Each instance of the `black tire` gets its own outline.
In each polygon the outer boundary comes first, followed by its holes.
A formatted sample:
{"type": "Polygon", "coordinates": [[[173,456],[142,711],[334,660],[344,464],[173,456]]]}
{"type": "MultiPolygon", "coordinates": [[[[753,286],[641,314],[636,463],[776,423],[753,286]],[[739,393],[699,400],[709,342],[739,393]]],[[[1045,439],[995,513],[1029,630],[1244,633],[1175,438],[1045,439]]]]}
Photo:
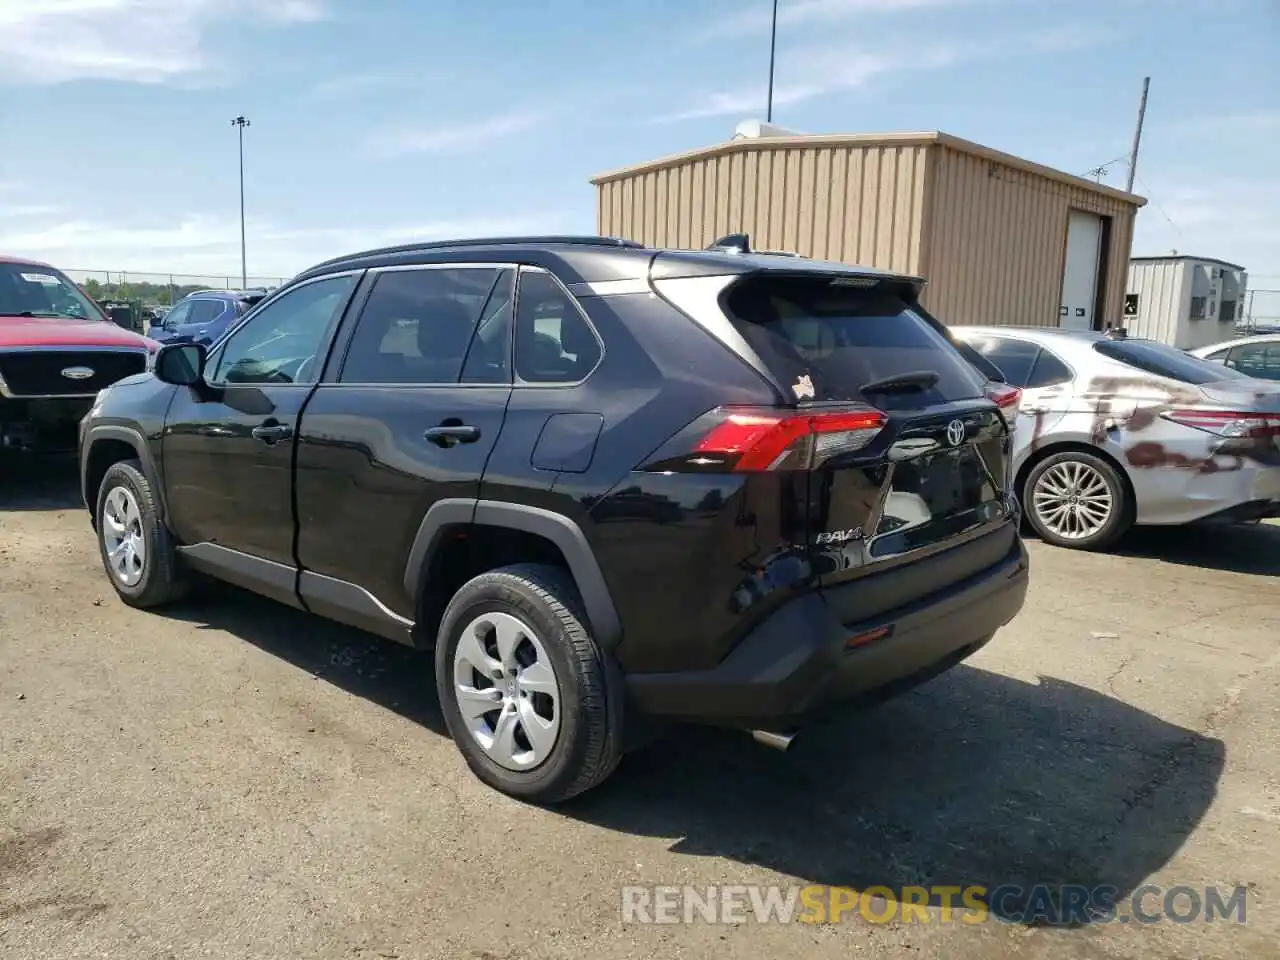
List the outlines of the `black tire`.
{"type": "Polygon", "coordinates": [[[98,491],[95,514],[100,555],[109,580],[122,601],[135,608],[148,609],[174,602],[185,596],[190,588],[190,578],[181,565],[172,536],[161,520],[150,482],[136,460],[117,462],[107,470],[98,491]],[[139,510],[142,542],[144,546],[141,575],[135,584],[126,583],[112,568],[105,539],[105,512],[108,496],[118,488],[125,488],[133,498],[139,510]]]}
{"type": "Polygon", "coordinates": [[[1113,465],[1103,458],[1086,452],[1073,450],[1050,455],[1035,465],[1028,474],[1022,493],[1023,512],[1030,526],[1043,541],[1060,547],[1090,551],[1100,551],[1109,547],[1132,526],[1134,509],[1128,486],[1113,465]],[[1111,508],[1109,516],[1095,532],[1080,536],[1067,536],[1051,528],[1036,508],[1034,492],[1047,473],[1063,464],[1077,464],[1090,470],[1102,481],[1111,497],[1111,508]]]}
{"type": "Polygon", "coordinates": [[[622,690],[618,668],[598,647],[586,627],[581,602],[571,578],[559,568],[536,564],[515,564],[473,577],[454,594],[443,615],[435,652],[436,683],[443,716],[454,742],[477,777],[490,786],[517,799],[548,805],[567,800],[603,782],[618,764],[622,750],[622,690]],[[477,616],[492,612],[509,613],[532,627],[551,661],[559,690],[560,724],[558,736],[547,758],[529,770],[510,770],[489,757],[466,726],[459,709],[453,678],[454,655],[464,630],[477,616]]]}

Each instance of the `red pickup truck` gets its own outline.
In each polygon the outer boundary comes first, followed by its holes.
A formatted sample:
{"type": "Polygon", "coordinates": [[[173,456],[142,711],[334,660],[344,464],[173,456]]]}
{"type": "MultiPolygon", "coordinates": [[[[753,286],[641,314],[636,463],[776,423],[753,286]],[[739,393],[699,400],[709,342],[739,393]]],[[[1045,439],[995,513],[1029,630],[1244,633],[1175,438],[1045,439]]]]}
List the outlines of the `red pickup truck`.
{"type": "Polygon", "coordinates": [[[0,449],[58,451],[75,449],[78,421],[88,412],[98,391],[128,376],[144,372],[158,343],[112,323],[97,304],[62,272],[47,264],[0,255],[0,449]]]}

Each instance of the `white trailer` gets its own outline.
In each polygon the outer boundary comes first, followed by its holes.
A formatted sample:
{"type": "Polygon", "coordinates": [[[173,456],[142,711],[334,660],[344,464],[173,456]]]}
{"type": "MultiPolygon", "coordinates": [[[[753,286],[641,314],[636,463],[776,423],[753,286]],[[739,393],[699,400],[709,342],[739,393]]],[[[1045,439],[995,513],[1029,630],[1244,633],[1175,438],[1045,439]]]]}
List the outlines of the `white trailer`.
{"type": "Polygon", "coordinates": [[[1190,349],[1230,339],[1237,335],[1237,324],[1243,320],[1248,272],[1243,267],[1217,259],[1174,254],[1162,257],[1137,257],[1130,260],[1122,322],[1130,336],[1157,340],[1184,349],[1190,349]]]}

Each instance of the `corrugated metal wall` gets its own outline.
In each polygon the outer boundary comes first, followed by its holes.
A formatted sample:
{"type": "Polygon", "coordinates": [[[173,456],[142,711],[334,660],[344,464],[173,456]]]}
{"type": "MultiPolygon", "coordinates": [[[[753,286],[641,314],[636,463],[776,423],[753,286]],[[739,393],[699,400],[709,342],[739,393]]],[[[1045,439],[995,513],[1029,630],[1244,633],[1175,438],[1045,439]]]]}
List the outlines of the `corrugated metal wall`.
{"type": "Polygon", "coordinates": [[[1058,326],[1069,208],[1074,208],[1111,218],[1109,251],[1099,276],[1105,286],[1101,319],[1120,322],[1132,239],[1134,207],[1124,200],[1039,175],[941,144],[936,151],[929,187],[931,202],[924,230],[926,241],[922,271],[929,281],[924,303],[946,323],[1058,326]]]}
{"type": "Polygon", "coordinates": [[[1182,261],[1133,262],[1129,266],[1126,292],[1139,295],[1137,318],[1126,319],[1125,323],[1129,336],[1158,340],[1170,344],[1176,344],[1181,334],[1180,319],[1187,313],[1190,293],[1190,275],[1182,261]]]}
{"type": "Polygon", "coordinates": [[[669,165],[598,184],[598,232],[660,246],[698,249],[729,233],[746,231],[757,249],[788,250],[807,256],[916,273],[920,267],[927,159],[931,146],[921,143],[780,148],[753,143],[708,156],[677,160],[669,165]]]}

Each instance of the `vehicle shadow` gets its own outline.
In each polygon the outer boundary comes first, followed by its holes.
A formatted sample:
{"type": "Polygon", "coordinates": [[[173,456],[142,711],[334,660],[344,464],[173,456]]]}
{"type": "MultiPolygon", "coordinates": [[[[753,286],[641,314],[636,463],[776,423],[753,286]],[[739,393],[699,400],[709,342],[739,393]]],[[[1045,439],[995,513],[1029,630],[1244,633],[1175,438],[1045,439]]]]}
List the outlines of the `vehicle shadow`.
{"type": "Polygon", "coordinates": [[[1118,542],[1114,550],[1117,555],[1160,560],[1171,563],[1225,571],[1276,577],[1280,577],[1280,524],[1261,523],[1202,527],[1137,527],[1118,542]]]}
{"type": "MultiPolygon", "coordinates": [[[[1063,887],[1114,888],[1117,901],[1130,894],[1177,853],[1211,804],[1226,759],[1223,742],[1163,721],[1113,697],[1050,676],[1031,683],[963,665],[895,701],[803,731],[786,755],[775,753],[737,732],[685,727],[628,756],[606,784],[558,808],[559,814],[604,828],[647,837],[678,837],[670,851],[763,866],[805,882],[854,887],[930,887],[930,903],[942,905],[940,886],[986,886],[990,913],[1012,923],[1080,926],[1093,918],[1063,903],[1063,887]]],[[[166,615],[228,632],[324,680],[445,736],[428,656],[225,586],[216,585],[166,615]]]]}
{"type": "Polygon", "coordinates": [[[806,882],[855,888],[884,887],[897,900],[905,887],[924,887],[914,895],[938,907],[948,900],[940,887],[955,886],[953,906],[961,907],[960,889],[981,886],[978,897],[999,920],[1025,925],[1082,926],[1099,918],[1084,906],[1103,905],[1112,888],[1119,903],[1173,857],[1210,807],[1225,763],[1224,743],[1168,723],[1110,696],[1048,676],[1034,684],[963,665],[903,697],[801,734],[786,754],[775,754],[739,732],[686,730],[628,758],[612,780],[563,809],[572,817],[607,828],[652,837],[678,837],[670,852],[762,866],[806,882]]]}
{"type": "Polygon", "coordinates": [[[0,511],[35,511],[83,508],[79,484],[78,461],[74,455],[36,456],[0,451],[0,511]]]}
{"type": "Polygon", "coordinates": [[[431,655],[272,601],[230,585],[206,582],[185,602],[156,612],[164,616],[203,628],[226,631],[268,653],[350,693],[376,703],[439,734],[447,735],[435,691],[431,655]]]}

